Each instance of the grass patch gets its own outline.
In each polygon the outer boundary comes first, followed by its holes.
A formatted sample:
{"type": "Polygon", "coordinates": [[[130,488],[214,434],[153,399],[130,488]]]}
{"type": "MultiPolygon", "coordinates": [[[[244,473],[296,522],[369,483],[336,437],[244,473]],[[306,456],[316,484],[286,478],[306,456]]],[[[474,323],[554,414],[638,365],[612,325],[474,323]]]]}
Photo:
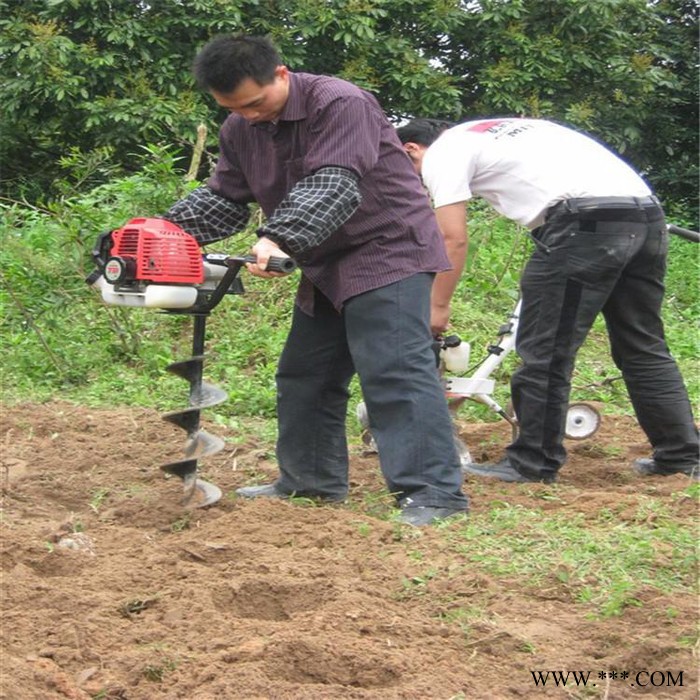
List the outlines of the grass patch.
{"type": "MultiPolygon", "coordinates": [[[[463,572],[450,571],[450,575],[479,571],[498,578],[518,581],[518,585],[538,589],[559,586],[576,602],[590,607],[592,613],[604,617],[620,615],[626,607],[643,604],[635,597],[643,589],[651,588],[663,592],[696,588],[698,551],[695,531],[684,522],[672,516],[667,502],[643,496],[633,516],[627,521],[611,520],[609,510],[603,509],[593,516],[566,512],[557,513],[499,502],[486,513],[473,515],[462,524],[443,530],[449,549],[466,562],[463,572]]],[[[419,575],[415,579],[425,586],[425,576],[419,575]]]]}

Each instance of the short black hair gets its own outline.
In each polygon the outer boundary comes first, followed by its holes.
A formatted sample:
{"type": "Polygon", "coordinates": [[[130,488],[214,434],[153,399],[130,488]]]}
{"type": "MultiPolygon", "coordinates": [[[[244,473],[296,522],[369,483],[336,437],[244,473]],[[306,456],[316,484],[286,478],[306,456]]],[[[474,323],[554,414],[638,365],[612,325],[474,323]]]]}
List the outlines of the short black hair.
{"type": "Polygon", "coordinates": [[[404,144],[410,142],[419,144],[428,147],[446,130],[455,125],[454,123],[444,120],[427,118],[419,118],[413,120],[406,124],[396,129],[400,140],[404,144]]]}
{"type": "Polygon", "coordinates": [[[268,38],[260,36],[230,35],[222,35],[210,40],[195,57],[192,68],[196,82],[201,89],[226,93],[234,91],[245,79],[250,78],[260,85],[266,85],[274,80],[276,68],[282,64],[282,60],[277,50],[268,38]]]}

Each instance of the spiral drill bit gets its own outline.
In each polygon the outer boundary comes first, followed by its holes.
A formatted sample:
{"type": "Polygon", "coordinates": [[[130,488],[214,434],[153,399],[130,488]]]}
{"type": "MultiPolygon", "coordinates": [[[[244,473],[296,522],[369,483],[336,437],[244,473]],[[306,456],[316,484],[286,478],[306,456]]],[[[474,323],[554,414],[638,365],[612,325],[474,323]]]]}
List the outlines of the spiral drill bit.
{"type": "Polygon", "coordinates": [[[168,371],[188,381],[190,385],[189,394],[189,404],[187,408],[168,412],[162,415],[163,419],[186,431],[187,439],[184,451],[184,459],[160,466],[164,472],[178,476],[183,482],[183,505],[191,505],[195,507],[204,507],[219,501],[223,493],[217,486],[197,477],[199,459],[215,454],[222,450],[225,444],[222,439],[201,428],[200,421],[201,409],[209,408],[224,402],[228,396],[225,391],[203,380],[203,349],[205,332],[206,314],[194,316],[193,356],[186,360],[172,363],[167,367],[168,371]],[[193,502],[193,498],[198,492],[199,498],[193,502]]]}

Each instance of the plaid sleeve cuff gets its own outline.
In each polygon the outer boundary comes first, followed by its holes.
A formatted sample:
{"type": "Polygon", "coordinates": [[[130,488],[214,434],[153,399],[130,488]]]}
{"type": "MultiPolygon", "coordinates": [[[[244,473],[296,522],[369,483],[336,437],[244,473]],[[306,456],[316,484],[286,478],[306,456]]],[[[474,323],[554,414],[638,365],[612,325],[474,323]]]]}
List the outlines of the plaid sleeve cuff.
{"type": "Polygon", "coordinates": [[[347,169],[336,167],[324,167],[298,182],[276,209],[258,232],[260,236],[268,237],[277,242],[292,255],[297,255],[322,243],[350,218],[361,202],[361,198],[356,175],[347,169]]]}
{"type": "Polygon", "coordinates": [[[194,237],[200,245],[205,245],[228,237],[245,228],[250,216],[249,206],[222,197],[205,185],[197,188],[184,198],[178,201],[162,217],[180,226],[194,237]]]}

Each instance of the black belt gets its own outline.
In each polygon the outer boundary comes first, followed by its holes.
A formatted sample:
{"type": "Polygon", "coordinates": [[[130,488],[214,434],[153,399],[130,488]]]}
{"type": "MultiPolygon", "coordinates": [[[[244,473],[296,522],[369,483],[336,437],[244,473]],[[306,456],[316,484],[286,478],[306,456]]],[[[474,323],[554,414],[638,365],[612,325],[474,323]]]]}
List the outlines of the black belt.
{"type": "Polygon", "coordinates": [[[574,214],[579,211],[611,209],[643,209],[655,207],[660,207],[660,202],[654,195],[642,197],[592,197],[572,198],[559,201],[548,208],[546,213],[547,217],[556,212],[567,211],[574,214]]]}

